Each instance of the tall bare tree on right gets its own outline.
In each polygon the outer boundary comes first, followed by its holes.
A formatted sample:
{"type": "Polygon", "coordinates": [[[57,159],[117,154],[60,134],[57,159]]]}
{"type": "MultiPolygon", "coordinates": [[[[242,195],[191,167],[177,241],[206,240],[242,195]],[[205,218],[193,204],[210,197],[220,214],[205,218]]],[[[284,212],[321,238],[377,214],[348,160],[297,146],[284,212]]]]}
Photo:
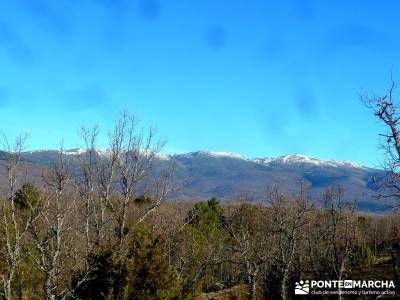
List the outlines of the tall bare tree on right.
{"type": "Polygon", "coordinates": [[[385,129],[383,133],[380,134],[382,140],[379,147],[384,150],[385,153],[384,158],[381,163],[383,168],[388,172],[389,176],[380,184],[380,197],[385,198],[394,198],[398,199],[397,207],[400,206],[400,131],[400,117],[399,104],[396,103],[394,97],[394,91],[397,86],[397,84],[392,78],[390,86],[385,94],[381,96],[365,94],[361,95],[361,99],[365,106],[371,109],[378,120],[385,125],[385,129]]]}

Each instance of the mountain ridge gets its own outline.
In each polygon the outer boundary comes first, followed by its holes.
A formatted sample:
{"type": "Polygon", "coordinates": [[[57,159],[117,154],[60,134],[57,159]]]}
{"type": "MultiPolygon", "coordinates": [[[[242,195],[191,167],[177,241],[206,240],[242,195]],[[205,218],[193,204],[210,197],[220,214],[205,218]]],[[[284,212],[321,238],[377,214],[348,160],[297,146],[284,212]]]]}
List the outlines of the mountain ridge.
{"type": "MultiPolygon", "coordinates": [[[[321,202],[326,188],[341,185],[344,189],[346,198],[351,201],[357,200],[360,211],[378,213],[387,211],[391,199],[386,199],[386,203],[376,198],[377,192],[377,187],[386,177],[386,171],[363,166],[350,161],[332,160],[324,160],[301,154],[294,154],[275,157],[253,158],[247,158],[232,152],[200,151],[177,154],[160,154],[155,156],[154,169],[150,176],[157,174],[160,170],[173,164],[175,168],[174,182],[179,188],[171,194],[171,198],[181,200],[205,200],[215,196],[222,200],[234,200],[243,195],[250,201],[258,201],[265,197],[266,187],[276,186],[284,192],[294,194],[298,192],[301,185],[306,188],[307,194],[317,202],[321,202]]],[[[24,151],[23,156],[34,168],[52,165],[58,157],[59,150],[24,151]]],[[[64,151],[73,168],[78,168],[77,157],[84,154],[86,150],[75,148],[64,151]]],[[[110,151],[106,149],[97,149],[98,156],[106,158],[110,151]]]]}
{"type": "MultiPolygon", "coordinates": [[[[323,159],[303,154],[290,154],[275,156],[270,156],[250,158],[242,156],[242,155],[234,152],[201,150],[170,154],[157,153],[157,157],[170,158],[202,155],[206,155],[214,157],[242,159],[266,165],[273,163],[279,162],[291,164],[311,164],[333,166],[331,167],[344,166],[358,168],[377,169],[366,166],[347,160],[323,159]]],[[[71,148],[63,151],[64,154],[69,155],[80,155],[86,152],[87,150],[83,148],[71,148]]],[[[59,152],[59,150],[45,149],[39,149],[41,150],[26,151],[23,153],[30,153],[59,152]]],[[[99,155],[106,156],[110,150],[108,149],[97,148],[96,151],[99,155]]]]}

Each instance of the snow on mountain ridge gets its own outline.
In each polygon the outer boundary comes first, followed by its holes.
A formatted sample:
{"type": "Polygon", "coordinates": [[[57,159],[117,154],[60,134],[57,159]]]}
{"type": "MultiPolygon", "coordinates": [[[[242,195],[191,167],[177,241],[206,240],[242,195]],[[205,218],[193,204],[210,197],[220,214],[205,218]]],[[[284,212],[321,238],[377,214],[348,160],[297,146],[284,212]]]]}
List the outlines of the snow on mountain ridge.
{"type": "MultiPolygon", "coordinates": [[[[63,150],[63,153],[68,156],[78,156],[83,154],[87,152],[89,150],[82,148],[75,148],[71,149],[63,150]]],[[[95,150],[97,154],[101,157],[109,157],[112,153],[110,149],[98,148],[95,149],[95,150]]],[[[166,154],[160,153],[156,153],[155,156],[156,157],[160,159],[167,160],[171,157],[170,156],[166,154]]],[[[55,151],[58,152],[61,150],[37,150],[35,151],[27,151],[26,153],[32,154],[35,153],[39,153],[55,151]]]]}
{"type": "Polygon", "coordinates": [[[202,151],[205,153],[211,156],[216,157],[224,157],[240,159],[244,159],[241,155],[233,152],[215,151],[202,151]]]}
{"type": "Polygon", "coordinates": [[[76,148],[72,149],[69,149],[64,151],[65,155],[80,155],[86,152],[86,149],[80,148],[76,148]]]}
{"type": "Polygon", "coordinates": [[[300,154],[295,154],[293,155],[288,155],[276,157],[275,158],[271,157],[259,158],[253,159],[254,162],[262,164],[268,166],[273,163],[290,164],[305,164],[318,166],[341,167],[360,168],[364,168],[363,166],[356,163],[350,161],[338,160],[329,160],[319,159],[304,155],[300,154]]]}
{"type": "MultiPolygon", "coordinates": [[[[269,157],[249,159],[244,157],[237,153],[221,151],[209,151],[203,150],[193,152],[178,154],[171,154],[171,155],[160,153],[156,154],[156,158],[164,160],[168,160],[175,157],[184,157],[189,158],[199,156],[203,156],[217,158],[228,158],[245,160],[264,165],[269,166],[272,164],[297,165],[308,165],[332,167],[362,168],[366,167],[350,161],[340,160],[328,160],[315,158],[301,154],[294,154],[275,157],[269,157]]],[[[81,155],[87,151],[86,149],[78,148],[65,150],[65,154],[70,156],[77,155],[81,155]]],[[[97,154],[104,157],[110,155],[110,149],[100,149],[96,149],[97,154]]],[[[48,151],[46,150],[40,150],[36,151],[29,151],[29,153],[48,151]]]]}
{"type": "Polygon", "coordinates": [[[202,151],[197,151],[179,154],[170,155],[173,157],[184,157],[188,158],[196,156],[206,156],[219,158],[224,157],[228,158],[241,159],[245,159],[240,155],[236,153],[230,152],[216,151],[212,151],[200,150],[202,151]]]}

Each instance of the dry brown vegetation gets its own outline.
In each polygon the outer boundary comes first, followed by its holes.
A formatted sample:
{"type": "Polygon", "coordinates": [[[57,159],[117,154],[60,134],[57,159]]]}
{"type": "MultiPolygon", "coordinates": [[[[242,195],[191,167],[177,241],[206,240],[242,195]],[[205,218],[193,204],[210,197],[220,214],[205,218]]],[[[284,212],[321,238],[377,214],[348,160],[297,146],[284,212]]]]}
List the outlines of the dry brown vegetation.
{"type": "MultiPolygon", "coordinates": [[[[337,280],[354,278],[367,279],[391,279],[400,287],[400,215],[395,212],[386,216],[369,216],[357,214],[354,203],[346,201],[345,191],[338,187],[327,189],[321,199],[310,201],[305,191],[300,189],[297,195],[286,195],[276,188],[270,188],[265,194],[262,203],[250,203],[245,200],[221,204],[215,198],[205,202],[181,202],[166,198],[172,189],[173,165],[149,178],[154,159],[162,148],[164,141],[157,140],[152,129],[145,132],[139,128],[134,117],[124,113],[109,134],[108,157],[100,159],[96,152],[98,129],[81,129],[85,151],[79,157],[79,171],[71,170],[66,161],[62,146],[56,163],[43,171],[40,178],[33,183],[27,182],[29,170],[21,157],[25,141],[24,137],[19,137],[13,145],[5,141],[6,156],[3,164],[7,175],[0,201],[0,297],[4,299],[276,299],[289,299],[293,297],[294,283],[302,279],[337,280]],[[314,203],[323,203],[321,208],[314,203]]],[[[400,139],[396,130],[398,118],[383,99],[368,102],[391,129],[387,147],[394,167],[400,159],[400,139]]],[[[397,175],[397,170],[392,167],[392,173],[397,175]]]]}

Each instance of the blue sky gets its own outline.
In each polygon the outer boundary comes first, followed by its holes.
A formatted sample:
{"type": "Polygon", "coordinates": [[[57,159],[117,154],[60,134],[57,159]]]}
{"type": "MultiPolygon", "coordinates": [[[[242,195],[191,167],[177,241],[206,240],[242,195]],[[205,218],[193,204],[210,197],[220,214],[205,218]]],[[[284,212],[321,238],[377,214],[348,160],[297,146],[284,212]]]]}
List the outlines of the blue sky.
{"type": "Polygon", "coordinates": [[[323,158],[351,160],[371,166],[377,164],[381,154],[377,150],[379,126],[371,114],[359,101],[359,94],[364,91],[384,93],[389,83],[392,68],[394,78],[399,78],[400,23],[398,17],[400,1],[327,1],[297,0],[277,1],[255,0],[203,0],[199,1],[155,0],[62,0],[54,1],[34,0],[0,1],[0,129],[11,137],[21,132],[29,132],[29,149],[56,148],[62,138],[66,147],[79,147],[78,128],[82,125],[100,124],[103,136],[124,107],[140,118],[143,126],[154,125],[160,134],[168,139],[166,152],[184,152],[202,149],[237,152],[248,157],[271,156],[295,153],[301,153],[323,158]]]}

